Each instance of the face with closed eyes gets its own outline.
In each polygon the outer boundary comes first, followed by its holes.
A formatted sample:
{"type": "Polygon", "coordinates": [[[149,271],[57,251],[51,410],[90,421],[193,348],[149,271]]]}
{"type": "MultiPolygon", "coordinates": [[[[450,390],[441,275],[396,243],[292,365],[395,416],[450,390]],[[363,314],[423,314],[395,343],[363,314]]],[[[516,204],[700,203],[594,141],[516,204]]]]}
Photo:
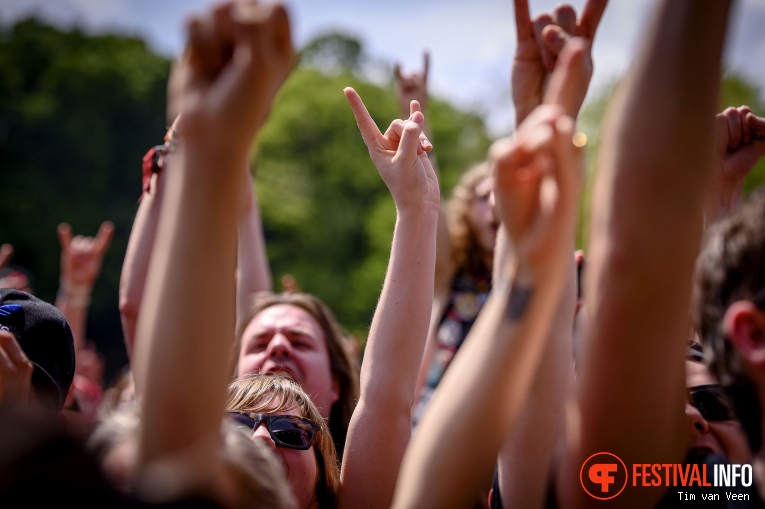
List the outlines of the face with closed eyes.
{"type": "Polygon", "coordinates": [[[304,389],[325,419],[329,417],[332,406],[339,396],[339,387],[332,374],[330,359],[323,331],[314,318],[302,308],[287,304],[277,304],[266,308],[257,314],[246,327],[243,334],[239,352],[238,371],[240,376],[254,373],[271,374],[279,373],[288,375],[297,381],[304,389]]]}

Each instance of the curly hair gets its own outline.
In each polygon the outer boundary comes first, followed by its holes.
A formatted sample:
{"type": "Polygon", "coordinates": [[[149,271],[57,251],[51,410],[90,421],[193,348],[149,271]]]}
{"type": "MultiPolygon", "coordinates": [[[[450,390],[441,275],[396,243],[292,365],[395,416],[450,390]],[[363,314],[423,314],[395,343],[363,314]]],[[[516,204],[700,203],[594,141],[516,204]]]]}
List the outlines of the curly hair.
{"type": "MultiPolygon", "coordinates": [[[[705,359],[715,377],[734,401],[735,409],[746,432],[752,450],[758,451],[762,442],[761,423],[761,410],[756,388],[747,372],[743,358],[726,338],[723,328],[723,318],[730,305],[737,301],[746,300],[753,301],[755,296],[765,288],[765,187],[754,192],[731,214],[708,227],[704,245],[697,260],[693,301],[694,320],[705,350],[705,359]]],[[[764,303],[756,303],[761,309],[764,303]]]]}
{"type": "MultiPolygon", "coordinates": [[[[301,415],[318,423],[325,423],[319,411],[297,382],[287,376],[254,374],[239,378],[230,383],[226,408],[230,410],[244,410],[258,412],[279,413],[284,409],[297,408],[301,415]]],[[[333,508],[340,482],[340,468],[335,449],[335,445],[331,433],[323,424],[312,447],[316,456],[319,473],[316,483],[316,500],[321,508],[333,508]]]]}
{"type": "Polygon", "coordinates": [[[330,429],[336,445],[337,456],[341,458],[351,417],[359,396],[359,385],[357,365],[351,357],[345,344],[345,334],[339,325],[329,307],[317,297],[309,293],[295,292],[276,293],[268,292],[257,292],[252,297],[251,305],[237,329],[233,363],[234,375],[238,377],[237,364],[243,333],[247,326],[257,314],[269,307],[281,304],[294,306],[305,311],[314,318],[324,334],[332,373],[339,385],[339,398],[332,406],[328,420],[330,429]]]}
{"type": "Polygon", "coordinates": [[[475,195],[476,188],[483,180],[491,176],[491,170],[488,162],[483,162],[473,166],[464,173],[457,184],[453,189],[447,205],[447,218],[453,251],[454,263],[458,270],[463,269],[471,273],[479,272],[484,263],[483,259],[484,251],[478,242],[476,233],[472,227],[468,217],[470,208],[475,195]]]}

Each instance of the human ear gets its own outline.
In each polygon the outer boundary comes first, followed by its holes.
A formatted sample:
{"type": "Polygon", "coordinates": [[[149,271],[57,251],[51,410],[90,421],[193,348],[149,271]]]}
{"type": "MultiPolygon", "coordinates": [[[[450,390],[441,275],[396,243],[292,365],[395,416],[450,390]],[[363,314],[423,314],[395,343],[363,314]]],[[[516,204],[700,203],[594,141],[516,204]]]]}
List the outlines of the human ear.
{"type": "Polygon", "coordinates": [[[743,300],[735,302],[728,307],[723,318],[723,333],[745,359],[749,363],[758,368],[765,370],[765,314],[751,302],[743,300]]]}

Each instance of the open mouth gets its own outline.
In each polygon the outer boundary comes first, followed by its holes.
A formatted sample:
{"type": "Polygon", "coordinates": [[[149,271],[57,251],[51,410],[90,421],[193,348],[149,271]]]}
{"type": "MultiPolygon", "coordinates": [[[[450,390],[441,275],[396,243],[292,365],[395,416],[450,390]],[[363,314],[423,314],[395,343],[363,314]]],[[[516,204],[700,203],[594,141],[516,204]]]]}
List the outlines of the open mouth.
{"type": "Polygon", "coordinates": [[[711,448],[704,446],[700,446],[691,448],[686,458],[686,463],[695,464],[701,464],[705,463],[707,458],[715,452],[711,448]]]}

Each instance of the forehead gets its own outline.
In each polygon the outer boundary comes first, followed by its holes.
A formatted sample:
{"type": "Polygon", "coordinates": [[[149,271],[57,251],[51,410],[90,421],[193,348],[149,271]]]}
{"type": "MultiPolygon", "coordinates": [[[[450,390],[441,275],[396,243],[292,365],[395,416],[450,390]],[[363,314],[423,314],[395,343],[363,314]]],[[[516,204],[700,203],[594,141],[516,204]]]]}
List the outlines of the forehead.
{"type": "Polygon", "coordinates": [[[316,336],[323,336],[321,329],[318,323],[308,312],[301,308],[287,304],[278,304],[269,307],[259,312],[248,325],[247,329],[255,329],[260,330],[274,328],[296,328],[316,336]]]}

